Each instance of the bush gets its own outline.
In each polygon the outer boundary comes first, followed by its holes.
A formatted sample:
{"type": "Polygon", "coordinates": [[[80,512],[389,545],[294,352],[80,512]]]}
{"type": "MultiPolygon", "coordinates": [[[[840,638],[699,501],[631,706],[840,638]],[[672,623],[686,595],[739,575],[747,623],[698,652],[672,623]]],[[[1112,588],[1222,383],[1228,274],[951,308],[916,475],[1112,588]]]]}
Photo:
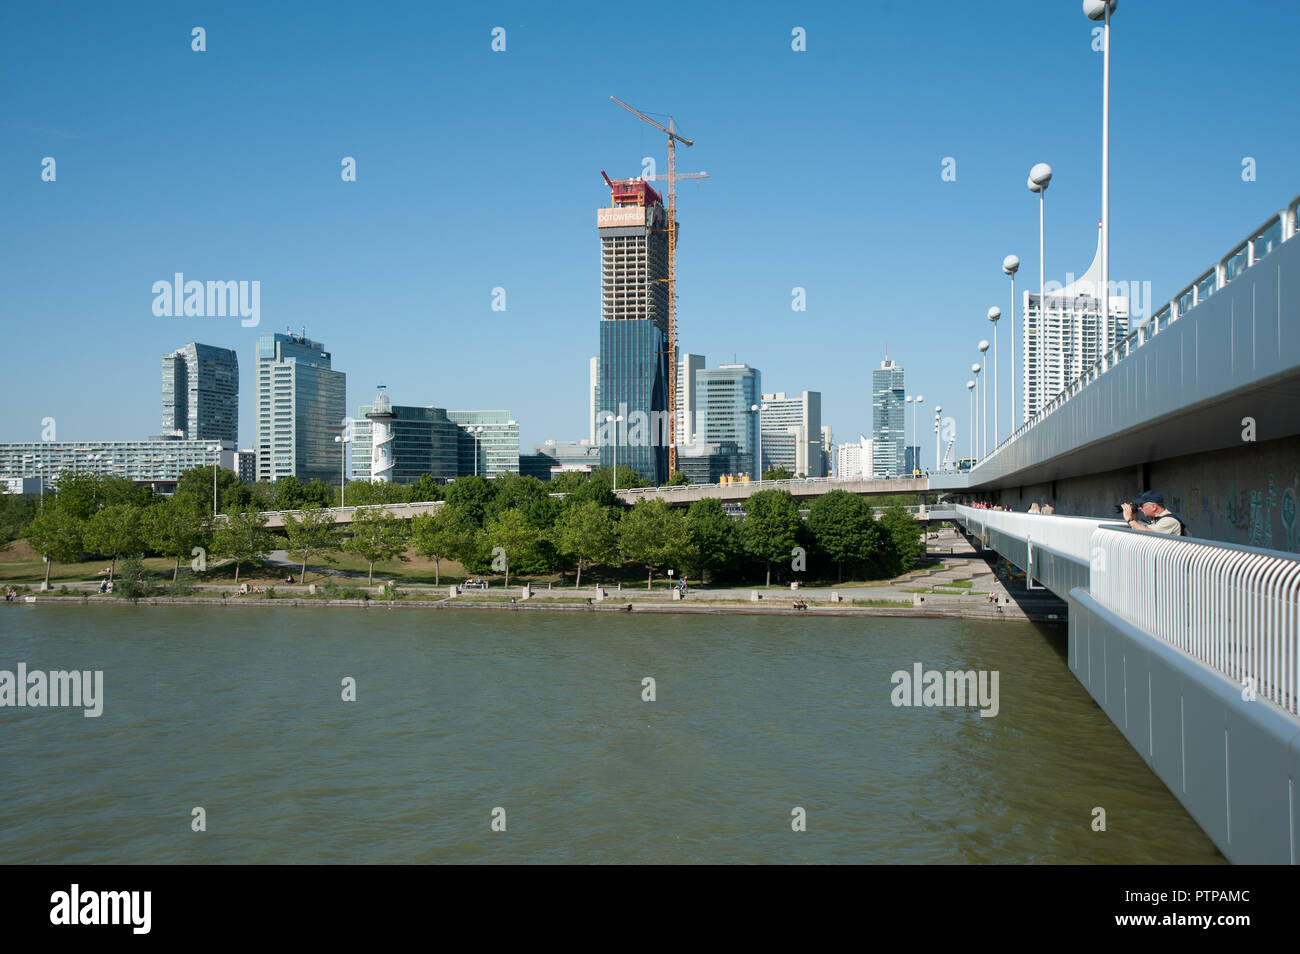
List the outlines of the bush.
{"type": "Polygon", "coordinates": [[[123,559],[120,571],[114,582],[114,594],[121,597],[134,600],[146,595],[150,588],[144,581],[144,570],[142,554],[134,554],[123,559]]]}

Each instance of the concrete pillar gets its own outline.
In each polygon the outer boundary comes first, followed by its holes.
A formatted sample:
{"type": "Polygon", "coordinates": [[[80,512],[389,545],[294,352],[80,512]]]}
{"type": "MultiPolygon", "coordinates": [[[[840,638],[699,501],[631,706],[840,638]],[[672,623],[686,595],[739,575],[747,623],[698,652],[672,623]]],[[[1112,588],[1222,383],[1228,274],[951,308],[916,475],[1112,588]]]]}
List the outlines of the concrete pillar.
{"type": "Polygon", "coordinates": [[[675,601],[680,601],[682,597],[680,589],[675,587],[671,589],[671,599],[675,601]]]}
{"type": "Polygon", "coordinates": [[[755,590],[751,590],[750,597],[750,602],[757,602],[762,599],[762,595],[759,591],[755,590]]]}
{"type": "Polygon", "coordinates": [[[460,595],[460,588],[454,584],[449,586],[449,597],[454,598],[460,595]]]}
{"type": "Polygon", "coordinates": [[[521,593],[520,600],[528,600],[531,596],[531,585],[525,584],[521,589],[521,593]]]}
{"type": "Polygon", "coordinates": [[[598,584],[595,588],[595,598],[597,602],[602,601],[606,598],[606,592],[604,586],[598,584]]]}

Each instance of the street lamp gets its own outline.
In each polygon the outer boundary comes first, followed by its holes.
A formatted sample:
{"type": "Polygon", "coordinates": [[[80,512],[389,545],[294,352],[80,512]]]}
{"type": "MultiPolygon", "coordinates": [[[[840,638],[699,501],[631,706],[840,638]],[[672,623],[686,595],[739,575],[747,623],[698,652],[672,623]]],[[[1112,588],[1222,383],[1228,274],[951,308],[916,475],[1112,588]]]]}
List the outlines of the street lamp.
{"type": "Polygon", "coordinates": [[[1027,185],[1030,191],[1038,194],[1040,201],[1040,286],[1038,348],[1039,349],[1038,402],[1040,409],[1043,401],[1043,384],[1046,369],[1043,364],[1044,339],[1046,327],[1045,270],[1044,196],[1053,175],[1051,166],[1046,163],[1037,163],[1031,168],[1027,185]]]}
{"type": "Polygon", "coordinates": [[[341,458],[340,463],[340,510],[345,506],[346,468],[346,444],[350,441],[346,434],[335,436],[334,441],[340,445],[341,458]]]}
{"type": "Polygon", "coordinates": [[[909,476],[913,475],[915,471],[919,469],[919,448],[916,437],[916,417],[919,406],[924,401],[923,396],[919,395],[914,397],[908,395],[905,399],[906,403],[913,404],[912,412],[912,438],[911,443],[913,458],[912,462],[913,466],[909,472],[909,476]]]}
{"type": "MultiPolygon", "coordinates": [[[[981,458],[987,455],[987,396],[988,382],[986,377],[982,382],[981,391],[981,458]]],[[[978,349],[981,354],[983,367],[987,367],[986,353],[990,346],[988,340],[981,340],[978,345],[978,349]]]]}
{"type": "Polygon", "coordinates": [[[983,368],[980,363],[972,363],[971,368],[977,386],[975,391],[972,395],[975,401],[974,423],[975,431],[973,437],[976,449],[973,455],[977,460],[982,460],[984,456],[984,447],[983,442],[980,438],[983,428],[981,409],[981,399],[983,392],[980,375],[983,368]]]}
{"type": "Polygon", "coordinates": [[[762,411],[770,409],[768,404],[754,404],[750,406],[750,411],[757,414],[758,429],[755,462],[754,466],[757,471],[757,475],[759,482],[761,482],[763,470],[762,449],[762,439],[761,416],[762,411]]]}
{"type": "Polygon", "coordinates": [[[935,409],[935,424],[934,428],[936,436],[936,462],[935,473],[939,473],[941,469],[940,443],[941,407],[937,405],[935,409]]]}
{"type": "Polygon", "coordinates": [[[996,448],[999,442],[999,423],[1000,419],[999,404],[999,370],[997,324],[1001,314],[1000,308],[994,306],[989,309],[987,315],[994,328],[994,339],[993,348],[995,357],[994,382],[994,447],[996,448]]]}
{"type": "Polygon", "coordinates": [[[613,492],[617,492],[617,451],[619,435],[619,425],[624,419],[622,415],[615,416],[611,415],[607,415],[605,419],[606,423],[614,423],[613,460],[613,492]]]}
{"type": "Polygon", "coordinates": [[[474,456],[474,475],[478,477],[479,443],[481,434],[485,429],[483,425],[469,427],[470,432],[474,434],[475,445],[474,456]]]}
{"type": "Polygon", "coordinates": [[[973,464],[974,458],[974,390],[977,383],[973,380],[968,380],[966,385],[970,396],[969,409],[971,426],[970,430],[971,438],[970,456],[973,464]]]}
{"type": "Polygon", "coordinates": [[[1103,21],[1103,101],[1102,160],[1101,277],[1101,315],[1104,329],[1109,323],[1109,127],[1110,47],[1110,19],[1117,5],[1116,0],[1083,0],[1082,8],[1084,13],[1091,21],[1103,21]]]}
{"type": "Polygon", "coordinates": [[[1010,330],[1012,342],[1011,363],[1011,383],[1012,393],[1010,406],[1011,410],[1011,434],[1016,431],[1016,392],[1015,355],[1018,346],[1015,339],[1015,315],[1016,309],[1015,286],[1015,276],[1020,264],[1020,260],[1015,254],[1005,256],[1002,266],[1003,272],[1011,278],[1011,326],[1010,330]]]}
{"type": "Polygon", "coordinates": [[[220,445],[218,444],[215,449],[213,484],[213,516],[216,517],[218,513],[218,496],[217,483],[218,471],[220,464],[220,445]]]}

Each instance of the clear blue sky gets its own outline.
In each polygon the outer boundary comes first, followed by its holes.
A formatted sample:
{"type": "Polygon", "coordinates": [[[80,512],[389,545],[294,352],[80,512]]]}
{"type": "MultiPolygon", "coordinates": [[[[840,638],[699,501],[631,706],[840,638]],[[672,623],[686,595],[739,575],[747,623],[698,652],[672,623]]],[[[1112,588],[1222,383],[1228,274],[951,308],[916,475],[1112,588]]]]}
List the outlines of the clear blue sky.
{"type": "MultiPolygon", "coordinates": [[[[38,440],[43,416],[57,418],[59,439],[138,439],[160,428],[160,355],[191,340],[237,349],[241,365],[241,446],[253,443],[253,348],[256,335],[290,326],[324,342],[347,377],[350,414],[383,382],[397,403],[511,410],[522,425],[523,450],[542,440],[586,437],[588,357],[598,350],[599,246],[593,211],[609,199],[599,175],[635,176],[649,154],[666,170],[663,137],[608,101],[612,94],[656,115],[671,113],[696,146],[679,151],[680,168],[713,176],[680,188],[679,343],[715,365],[736,357],[761,369],[766,390],[819,390],[837,441],[870,429],[870,375],[886,350],[906,368],[909,393],[923,393],[923,447],[936,402],[965,422],[965,382],[989,305],[1008,306],[1002,256],[1020,254],[1023,278],[1037,284],[1037,202],[1024,185],[1031,164],[1048,160],[1056,170],[1047,198],[1049,280],[1091,263],[1100,204],[1101,60],[1077,0],[948,1],[827,5],[752,3],[711,10],[699,4],[137,3],[5,4],[0,14],[0,216],[0,312],[6,348],[0,440],[38,440]],[[151,285],[179,271],[196,280],[260,280],[262,326],[244,329],[235,318],[155,318],[151,285]],[[356,157],[358,182],[341,182],[341,157],[356,157]],[[191,52],[191,27],[205,27],[207,52],[191,52]],[[57,182],[41,182],[42,157],[57,159],[57,182]],[[791,311],[792,287],[807,289],[807,312],[791,311]],[[791,51],[792,28],[806,29],[807,52],[791,51]],[[956,158],[957,181],[941,181],[943,157],[956,158]],[[495,286],[507,289],[507,311],[490,310],[495,286]],[[506,52],[490,51],[495,26],[506,28],[506,52]]],[[[1112,279],[1147,281],[1164,301],[1300,191],[1300,135],[1295,120],[1300,5],[1286,0],[1123,2],[1115,16],[1112,85],[1112,279]],[[1242,161],[1256,159],[1257,181],[1242,182],[1242,161]]],[[[1010,357],[1003,321],[1003,387],[1010,357]]]]}

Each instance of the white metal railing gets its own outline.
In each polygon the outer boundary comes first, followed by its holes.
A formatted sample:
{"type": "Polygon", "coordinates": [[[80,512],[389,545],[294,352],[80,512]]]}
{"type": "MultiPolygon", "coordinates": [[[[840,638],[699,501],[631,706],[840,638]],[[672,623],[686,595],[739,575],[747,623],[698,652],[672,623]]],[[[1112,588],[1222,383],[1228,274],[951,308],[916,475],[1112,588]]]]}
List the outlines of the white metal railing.
{"type": "Polygon", "coordinates": [[[1166,328],[1257,263],[1279,245],[1296,237],[1300,200],[1300,195],[1284,209],[1273,215],[1221,259],[1140,325],[1118,341],[1115,346],[1082,373],[970,469],[974,470],[1004,447],[1017,440],[1090,383],[1131,355],[1166,328]]]}
{"type": "Polygon", "coordinates": [[[1033,545],[1048,548],[1076,561],[1090,563],[1093,534],[1100,527],[1111,526],[1122,527],[1123,523],[1117,519],[1103,519],[1003,511],[955,505],[958,518],[966,523],[968,528],[978,527],[982,530],[993,529],[1027,541],[1033,545]]]}
{"type": "Polygon", "coordinates": [[[1091,539],[1094,555],[1089,592],[1099,603],[1155,637],[1184,652],[1245,687],[1253,684],[1254,692],[1296,716],[1299,673],[1296,644],[1300,635],[1300,557],[1286,553],[1134,531],[1099,528],[1091,539]]]}

